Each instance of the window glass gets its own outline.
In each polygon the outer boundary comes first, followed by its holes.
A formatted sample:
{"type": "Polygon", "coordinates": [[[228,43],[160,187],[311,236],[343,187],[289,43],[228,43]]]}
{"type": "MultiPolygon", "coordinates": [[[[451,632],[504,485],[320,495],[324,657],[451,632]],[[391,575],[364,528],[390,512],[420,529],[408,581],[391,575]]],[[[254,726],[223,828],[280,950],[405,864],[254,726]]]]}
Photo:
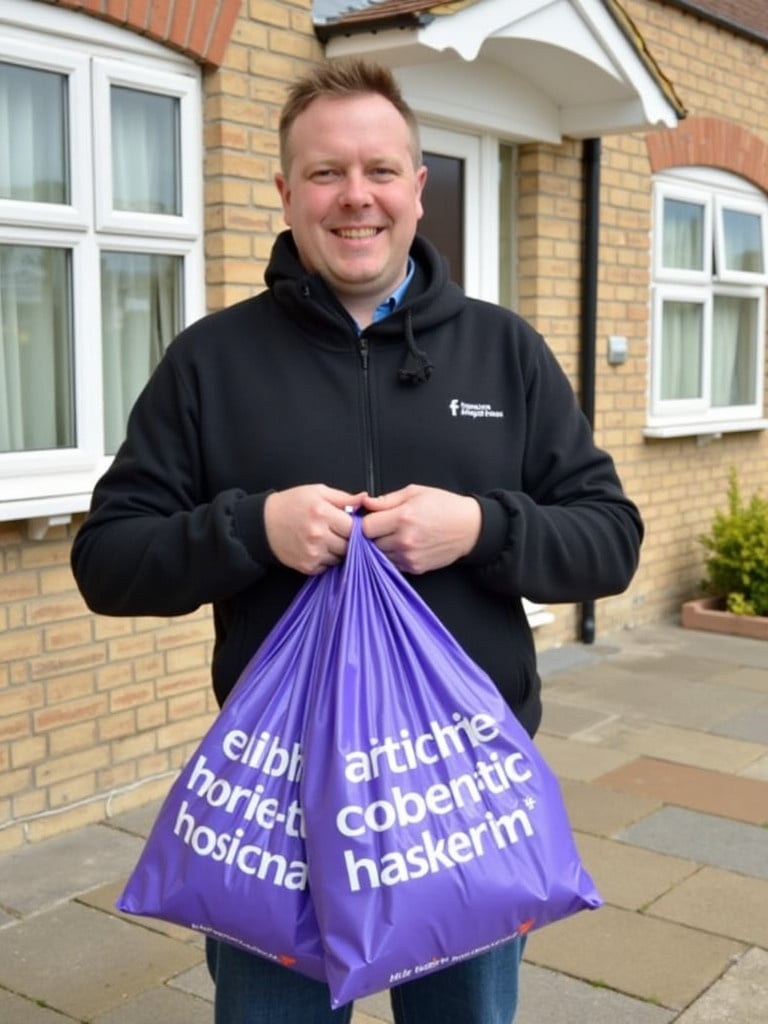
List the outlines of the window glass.
{"type": "Polygon", "coordinates": [[[69,202],[69,174],[67,150],[67,78],[59,73],[0,62],[0,199],[65,204],[69,202]]]}
{"type": "Polygon", "coordinates": [[[113,455],[122,440],[130,408],[171,340],[181,327],[182,303],[182,259],[175,256],[105,251],[102,255],[102,365],[103,371],[105,452],[113,455]]]}
{"type": "Polygon", "coordinates": [[[66,250],[25,245],[0,245],[0,452],[12,452],[64,448],[74,445],[75,431],[73,376],[70,255],[66,250]]]}
{"type": "Polygon", "coordinates": [[[762,229],[760,215],[737,210],[723,209],[723,229],[724,233],[726,270],[756,273],[763,273],[765,269],[762,242],[762,229]]]}
{"type": "Polygon", "coordinates": [[[178,98],[112,85],[111,90],[113,197],[114,208],[122,211],[174,215],[181,215],[179,105],[178,98]]]}
{"type": "Polygon", "coordinates": [[[704,244],[704,222],[705,212],[703,206],[666,197],[663,206],[663,265],[668,268],[691,270],[701,270],[705,267],[704,244]]]}
{"type": "Polygon", "coordinates": [[[758,301],[754,299],[731,296],[716,296],[714,300],[712,360],[712,404],[717,407],[746,405],[751,402],[755,393],[756,351],[758,332],[758,301]]]}
{"type": "Polygon", "coordinates": [[[697,398],[702,394],[702,343],[703,309],[701,303],[689,302],[667,301],[663,303],[662,324],[662,354],[661,397],[666,400],[679,400],[697,398]]]}

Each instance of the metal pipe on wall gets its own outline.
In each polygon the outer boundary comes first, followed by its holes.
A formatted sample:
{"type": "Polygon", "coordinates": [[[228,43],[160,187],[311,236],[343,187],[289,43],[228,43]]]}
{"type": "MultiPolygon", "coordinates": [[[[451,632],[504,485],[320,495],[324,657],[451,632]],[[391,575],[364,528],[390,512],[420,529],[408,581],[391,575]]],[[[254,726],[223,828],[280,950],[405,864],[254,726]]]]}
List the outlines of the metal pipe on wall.
{"type": "MultiPolygon", "coordinates": [[[[579,366],[581,406],[591,426],[594,427],[596,354],[598,257],[600,213],[600,180],[601,138],[584,139],[582,155],[582,169],[584,192],[584,212],[581,283],[580,340],[579,366]]],[[[582,602],[580,609],[580,640],[586,644],[594,643],[596,632],[595,601],[590,600],[582,602]]]]}

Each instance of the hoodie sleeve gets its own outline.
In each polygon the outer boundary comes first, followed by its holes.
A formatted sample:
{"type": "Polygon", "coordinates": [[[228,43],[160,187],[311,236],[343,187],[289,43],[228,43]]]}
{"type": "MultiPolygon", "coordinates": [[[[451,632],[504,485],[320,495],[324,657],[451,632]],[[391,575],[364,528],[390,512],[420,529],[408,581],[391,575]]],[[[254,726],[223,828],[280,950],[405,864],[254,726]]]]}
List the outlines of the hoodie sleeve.
{"type": "Polygon", "coordinates": [[[235,488],[211,497],[205,496],[197,426],[197,410],[192,387],[183,380],[174,363],[172,345],[135,404],[128,423],[127,436],[113,462],[94,490],[90,512],[75,538],[71,559],[74,577],[90,609],[98,613],[114,615],[177,615],[191,612],[204,603],[224,599],[255,583],[273,560],[264,532],[263,507],[267,494],[249,495],[235,488]]]}
{"type": "Polygon", "coordinates": [[[466,560],[480,584],[494,591],[548,604],[595,599],[624,591],[629,584],[637,568],[644,527],[637,507],[625,495],[610,455],[595,446],[588,421],[580,409],[567,378],[547,346],[540,341],[527,381],[526,394],[526,435],[523,462],[523,485],[520,490],[494,490],[476,497],[482,507],[483,525],[478,543],[466,560]]]}

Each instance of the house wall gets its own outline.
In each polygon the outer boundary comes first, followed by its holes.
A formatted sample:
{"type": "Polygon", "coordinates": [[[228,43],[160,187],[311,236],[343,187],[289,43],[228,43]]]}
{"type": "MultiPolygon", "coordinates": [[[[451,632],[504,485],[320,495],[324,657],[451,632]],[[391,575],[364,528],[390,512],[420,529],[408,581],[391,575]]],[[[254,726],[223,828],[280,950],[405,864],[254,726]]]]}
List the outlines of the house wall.
{"type": "MultiPolygon", "coordinates": [[[[176,620],[106,618],[89,614],[74,587],[68,565],[71,542],[81,519],[53,528],[40,540],[31,540],[25,523],[0,523],[0,849],[38,840],[162,796],[215,713],[209,680],[212,630],[207,610],[176,620]]],[[[613,453],[629,492],[641,505],[648,531],[640,572],[627,594],[597,603],[598,637],[632,625],[676,617],[681,600],[697,592],[702,556],[696,540],[724,496],[729,465],[738,464],[746,493],[765,483],[768,449],[765,433],[732,435],[700,444],[694,439],[648,441],[643,439],[648,368],[650,253],[650,185],[652,168],[670,157],[640,134],[603,140],[601,201],[596,436],[613,453]],[[603,350],[610,333],[628,337],[630,359],[621,367],[608,367],[603,350]]],[[[173,5],[165,5],[166,24],[153,23],[154,38],[165,39],[204,64],[206,298],[210,310],[239,300],[259,290],[274,235],[284,225],[272,181],[277,159],[277,121],[286,83],[322,53],[312,33],[309,1],[243,0],[227,47],[198,27],[213,23],[206,13],[236,10],[236,5],[196,4],[196,25],[181,23],[173,5]]],[[[519,158],[519,309],[545,334],[574,381],[577,377],[580,249],[582,229],[581,143],[568,141],[561,146],[523,146],[519,158]]],[[[693,116],[676,131],[709,136],[706,118],[739,125],[745,138],[768,146],[768,55],[764,48],[660,3],[626,0],[626,7],[693,116]]],[[[536,631],[540,648],[576,637],[576,609],[557,609],[556,623],[536,631]]],[[[128,5],[138,30],[149,32],[139,20],[142,7],[128,5]]],[[[715,143],[725,161],[733,144],[715,143]]]]}

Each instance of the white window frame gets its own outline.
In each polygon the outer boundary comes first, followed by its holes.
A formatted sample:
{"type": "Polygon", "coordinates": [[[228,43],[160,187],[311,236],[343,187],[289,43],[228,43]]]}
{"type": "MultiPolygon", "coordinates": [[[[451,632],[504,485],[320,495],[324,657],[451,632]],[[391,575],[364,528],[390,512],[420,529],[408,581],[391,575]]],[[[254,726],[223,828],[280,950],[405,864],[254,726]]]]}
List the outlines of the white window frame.
{"type": "Polygon", "coordinates": [[[71,11],[46,7],[45,31],[39,31],[39,5],[0,0],[0,59],[67,75],[70,164],[70,203],[65,205],[0,200],[0,243],[61,248],[71,252],[75,425],[77,438],[73,448],[0,453],[0,520],[42,519],[83,511],[88,507],[93,486],[112,460],[104,453],[100,264],[102,251],[157,253],[183,257],[183,325],[204,314],[202,151],[202,98],[200,72],[193,62],[135,34],[71,11]],[[111,139],[109,88],[114,84],[170,95],[179,100],[181,146],[180,161],[182,216],[124,214],[111,208],[112,169],[109,154],[93,152],[92,138],[111,139]]]}
{"type": "Polygon", "coordinates": [[[765,411],[766,291],[768,285],[768,197],[749,183],[729,173],[706,168],[687,168],[666,172],[655,179],[653,189],[653,219],[650,365],[647,424],[644,433],[650,437],[700,436],[740,431],[761,430],[768,427],[765,411]],[[720,407],[712,405],[711,385],[712,335],[714,299],[720,295],[754,299],[757,303],[757,339],[754,370],[756,386],[752,402],[740,406],[720,407]],[[703,309],[702,395],[689,399],[662,399],[661,394],[661,351],[663,302],[675,300],[700,303],[703,309]],[[701,204],[704,210],[704,265],[701,270],[676,269],[663,266],[663,206],[665,198],[701,204]],[[760,218],[764,268],[762,274],[725,270],[723,214],[724,209],[753,213],[760,218]]]}

